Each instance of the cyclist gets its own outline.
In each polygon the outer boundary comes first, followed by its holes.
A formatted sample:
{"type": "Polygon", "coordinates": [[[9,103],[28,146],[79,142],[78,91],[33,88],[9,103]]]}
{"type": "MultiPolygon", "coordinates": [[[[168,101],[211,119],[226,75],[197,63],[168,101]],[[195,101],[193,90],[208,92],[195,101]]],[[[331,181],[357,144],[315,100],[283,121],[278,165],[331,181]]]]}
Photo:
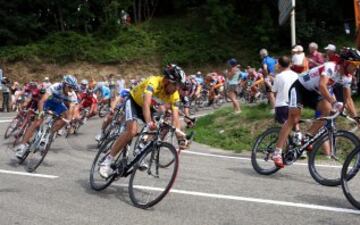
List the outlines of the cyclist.
{"type": "Polygon", "coordinates": [[[97,95],[100,102],[106,103],[110,105],[111,96],[111,92],[109,87],[106,84],[106,82],[98,82],[93,90],[94,93],[98,93],[98,95],[97,95]],[[100,95],[101,97],[98,96],[100,95]]]}
{"type": "Polygon", "coordinates": [[[88,86],[89,82],[85,79],[83,81],[82,79],[80,86],[80,90],[78,94],[78,98],[80,102],[77,106],[76,109],[76,114],[75,118],[80,118],[80,112],[81,110],[86,108],[90,108],[90,110],[87,116],[87,120],[88,119],[96,115],[97,113],[97,98],[96,96],[91,89],[90,90],[88,86]]]}
{"type": "Polygon", "coordinates": [[[112,105],[110,109],[110,113],[105,117],[103,122],[102,125],[100,134],[96,135],[95,138],[96,141],[99,142],[101,141],[104,135],[104,132],[106,129],[110,124],[113,118],[114,114],[115,107],[118,108],[120,108],[123,103],[124,105],[125,100],[128,98],[130,94],[130,90],[128,89],[122,89],[120,92],[114,105],[112,105]]]}
{"type": "MultiPolygon", "coordinates": [[[[29,128],[26,132],[22,141],[20,145],[16,149],[16,155],[18,158],[22,158],[29,147],[29,142],[35,131],[42,124],[43,120],[42,115],[44,111],[50,110],[58,116],[62,115],[70,120],[72,116],[69,109],[73,108],[75,103],[77,102],[77,98],[75,92],[74,92],[78,87],[77,81],[75,77],[71,75],[65,75],[62,82],[54,84],[49,87],[49,91],[43,95],[40,101],[38,106],[39,116],[29,128]]],[[[66,123],[62,120],[58,120],[54,125],[52,132],[54,133],[61,129],[66,123]]]]}
{"type": "MultiPolygon", "coordinates": [[[[305,73],[300,75],[299,77],[292,85],[289,92],[289,114],[288,119],[284,124],[280,132],[275,151],[272,157],[276,166],[281,168],[284,166],[281,155],[282,149],[293,127],[298,123],[301,116],[301,110],[304,105],[320,112],[322,116],[328,116],[331,110],[341,110],[343,107],[343,103],[337,101],[335,97],[329,92],[329,88],[334,85],[338,76],[344,76],[344,71],[348,70],[349,74],[353,72],[349,66],[348,60],[355,56],[360,58],[355,50],[350,50],[342,53],[337,63],[333,62],[327,62],[320,66],[316,67],[305,73]]],[[[312,125],[309,131],[310,136],[315,134],[317,130],[323,126],[323,122],[317,122],[312,125]]]]}
{"type": "Polygon", "coordinates": [[[191,102],[194,98],[197,91],[199,85],[198,84],[195,79],[193,79],[190,77],[189,76],[186,80],[185,84],[179,89],[180,98],[183,105],[184,111],[185,112],[183,112],[185,116],[184,120],[187,125],[187,127],[192,127],[193,125],[192,121],[186,118],[186,117],[190,117],[190,112],[191,102]]]}
{"type": "MultiPolygon", "coordinates": [[[[125,103],[125,108],[126,130],[120,135],[111,148],[111,152],[100,166],[99,172],[101,176],[106,178],[111,174],[112,170],[110,166],[114,158],[123,148],[126,144],[134,138],[137,133],[138,125],[135,119],[139,119],[145,122],[150,128],[154,128],[154,124],[151,115],[151,103],[153,99],[160,104],[167,104],[171,105],[173,123],[176,128],[180,129],[180,124],[178,110],[178,106],[180,98],[178,91],[179,87],[185,83],[185,73],[180,67],[175,64],[169,64],[164,70],[164,76],[152,76],[146,79],[130,91],[130,96],[125,103]]],[[[179,143],[185,140],[178,137],[179,143]]],[[[179,146],[183,149],[183,144],[179,146]]]]}
{"type": "Polygon", "coordinates": [[[224,76],[219,76],[218,73],[214,72],[207,74],[205,78],[205,84],[209,89],[209,101],[208,106],[211,106],[216,98],[218,97],[220,93],[223,89],[224,84],[225,80],[223,77],[224,76]]]}

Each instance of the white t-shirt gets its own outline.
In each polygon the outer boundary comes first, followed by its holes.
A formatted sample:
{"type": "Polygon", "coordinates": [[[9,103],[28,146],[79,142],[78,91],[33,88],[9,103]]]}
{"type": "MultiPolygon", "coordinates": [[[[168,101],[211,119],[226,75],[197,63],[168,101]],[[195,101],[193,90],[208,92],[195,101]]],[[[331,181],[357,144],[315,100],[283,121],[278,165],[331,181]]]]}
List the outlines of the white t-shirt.
{"type": "Polygon", "coordinates": [[[311,91],[315,91],[319,93],[320,76],[327,76],[330,78],[327,85],[330,87],[335,84],[338,75],[337,68],[336,64],[333,62],[327,62],[322,65],[317,67],[312,68],[311,70],[305,73],[299,75],[299,80],[304,87],[308,90],[311,91]]]}
{"type": "Polygon", "coordinates": [[[292,63],[293,65],[302,66],[305,58],[305,54],[303,53],[295,53],[292,57],[292,63]]]}
{"type": "Polygon", "coordinates": [[[275,92],[276,94],[275,107],[279,107],[288,106],[289,98],[289,90],[291,86],[298,78],[298,77],[297,73],[296,73],[291,70],[286,70],[276,75],[273,86],[272,87],[272,92],[275,92]]]}

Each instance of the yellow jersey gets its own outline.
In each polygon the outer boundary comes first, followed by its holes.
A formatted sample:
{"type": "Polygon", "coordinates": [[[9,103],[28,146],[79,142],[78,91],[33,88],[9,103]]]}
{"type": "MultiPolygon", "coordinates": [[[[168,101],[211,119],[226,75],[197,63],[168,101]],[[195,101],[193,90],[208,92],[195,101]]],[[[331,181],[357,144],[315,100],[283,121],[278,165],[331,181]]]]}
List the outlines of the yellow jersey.
{"type": "Polygon", "coordinates": [[[151,76],[139,84],[130,91],[130,93],[133,99],[139,106],[143,106],[144,102],[143,96],[147,93],[151,93],[152,95],[152,101],[155,101],[156,104],[167,104],[171,105],[172,109],[177,108],[177,104],[180,100],[180,96],[178,91],[174,92],[173,94],[169,95],[165,92],[165,90],[163,82],[164,77],[159,75],[160,76],[151,76]]]}

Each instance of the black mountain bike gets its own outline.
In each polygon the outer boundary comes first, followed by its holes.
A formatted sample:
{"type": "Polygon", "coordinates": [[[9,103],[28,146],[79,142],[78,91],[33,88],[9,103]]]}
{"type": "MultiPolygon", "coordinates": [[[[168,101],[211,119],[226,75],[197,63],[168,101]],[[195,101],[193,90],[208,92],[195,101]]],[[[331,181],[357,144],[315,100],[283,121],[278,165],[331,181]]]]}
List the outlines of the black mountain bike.
{"type": "MultiPolygon", "coordinates": [[[[356,121],[343,113],[337,112],[333,115],[328,117],[323,117],[315,120],[321,120],[326,122],[326,125],[322,127],[314,137],[305,140],[298,146],[294,141],[293,133],[289,136],[286,145],[282,154],[283,161],[285,165],[291,165],[300,158],[304,151],[308,151],[308,166],[311,176],[320,184],[328,186],[336,186],[341,184],[341,169],[346,157],[350,152],[353,149],[360,144],[359,138],[353,133],[343,130],[337,130],[335,124],[335,119],[340,115],[355,123],[358,123],[356,121]]],[[[251,160],[253,168],[260,174],[265,175],[269,175],[277,172],[280,168],[276,167],[271,159],[281,128],[275,127],[267,130],[257,138],[252,150],[251,160]]]]}
{"type": "Polygon", "coordinates": [[[118,136],[110,137],[98,152],[93,162],[90,174],[90,184],[92,188],[97,191],[103,190],[110,185],[113,181],[122,177],[126,177],[130,175],[128,189],[131,201],[137,207],[145,209],[153,206],[162,200],[170,190],[175,180],[177,174],[179,161],[177,152],[174,146],[169,143],[161,141],[161,131],[160,126],[164,126],[163,115],[155,119],[157,126],[156,131],[151,131],[147,128],[139,135],[148,135],[147,143],[137,153],[130,154],[131,142],[127,144],[125,148],[116,156],[114,162],[111,166],[114,171],[109,177],[105,179],[100,176],[99,171],[99,167],[101,164],[110,153],[111,147],[117,137],[118,136]],[[166,167],[160,166],[172,162],[166,167]]]}

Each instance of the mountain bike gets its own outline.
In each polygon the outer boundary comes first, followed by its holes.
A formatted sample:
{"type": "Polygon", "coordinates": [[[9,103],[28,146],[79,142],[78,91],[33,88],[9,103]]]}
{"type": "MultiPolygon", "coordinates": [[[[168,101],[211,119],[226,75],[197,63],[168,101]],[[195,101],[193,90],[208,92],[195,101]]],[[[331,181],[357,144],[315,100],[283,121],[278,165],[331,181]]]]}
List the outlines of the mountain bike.
{"type": "Polygon", "coordinates": [[[134,206],[145,209],[153,206],[162,200],[170,190],[175,180],[177,174],[179,161],[175,147],[169,143],[161,141],[160,125],[164,123],[163,116],[160,116],[155,119],[157,125],[157,129],[151,132],[148,128],[143,130],[143,134],[150,135],[148,141],[144,147],[140,149],[140,151],[135,154],[132,161],[130,152],[131,142],[129,142],[119,154],[115,158],[114,162],[111,166],[114,171],[108,178],[104,179],[99,174],[99,167],[100,165],[110,153],[111,146],[114,141],[108,140],[109,144],[104,145],[104,149],[100,149],[95,157],[91,168],[90,177],[90,184],[92,188],[97,191],[103,190],[110,185],[113,181],[122,177],[130,176],[128,188],[130,198],[134,206]],[[161,167],[162,161],[169,162],[173,162],[166,168],[161,167]]]}
{"type": "MultiPolygon", "coordinates": [[[[286,146],[282,154],[282,158],[285,165],[291,165],[300,158],[304,151],[308,151],[309,156],[308,161],[308,168],[312,177],[320,184],[328,186],[333,186],[340,185],[341,181],[341,168],[346,157],[350,152],[353,149],[360,144],[359,138],[353,133],[343,130],[337,130],[335,124],[335,119],[340,115],[357,124],[355,120],[344,113],[336,112],[333,116],[323,117],[314,120],[320,120],[325,122],[325,125],[312,137],[305,138],[298,143],[294,139],[294,134],[290,134],[287,140],[286,146]],[[329,153],[325,151],[329,149],[329,153]]],[[[277,172],[280,168],[276,167],[271,159],[272,155],[275,150],[275,146],[278,139],[281,128],[279,127],[274,127],[268,129],[257,138],[252,149],[251,162],[255,171],[263,175],[269,175],[277,172]]]]}

